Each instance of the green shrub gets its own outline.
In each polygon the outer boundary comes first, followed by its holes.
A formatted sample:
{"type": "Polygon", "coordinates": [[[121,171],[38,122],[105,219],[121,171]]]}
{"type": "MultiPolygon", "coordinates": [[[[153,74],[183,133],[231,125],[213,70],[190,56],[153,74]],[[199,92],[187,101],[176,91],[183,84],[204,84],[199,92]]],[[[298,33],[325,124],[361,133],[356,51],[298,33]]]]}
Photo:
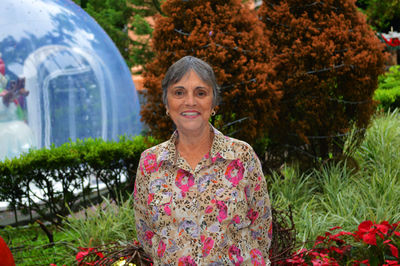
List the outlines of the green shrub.
{"type": "Polygon", "coordinates": [[[68,209],[76,209],[78,205],[89,205],[89,197],[92,192],[88,182],[91,176],[103,182],[112,198],[117,199],[118,192],[122,190],[132,191],[137,167],[142,151],[156,143],[154,139],[141,136],[131,138],[123,136],[117,141],[106,141],[99,139],[89,139],[66,143],[58,147],[45,148],[38,150],[32,150],[18,158],[0,162],[0,200],[9,202],[12,209],[22,209],[30,213],[35,212],[39,214],[42,220],[50,221],[58,224],[62,221],[60,216],[68,214],[68,209]],[[122,175],[126,177],[127,182],[123,184],[121,179],[122,175]],[[41,193],[36,193],[38,188],[41,193]]]}
{"type": "Polygon", "coordinates": [[[103,198],[103,202],[86,210],[76,213],[72,213],[66,219],[66,223],[63,230],[67,238],[76,239],[75,248],[65,249],[63,250],[67,252],[61,256],[67,258],[63,263],[67,265],[73,265],[75,261],[75,256],[79,251],[78,247],[97,247],[108,244],[117,242],[121,244],[126,244],[131,242],[136,239],[135,220],[133,205],[133,197],[128,197],[128,199],[120,204],[117,203],[109,199],[103,198]]]}
{"type": "Polygon", "coordinates": [[[379,107],[385,110],[385,111],[392,110],[396,108],[400,108],[400,66],[392,66],[386,74],[379,76],[379,85],[377,90],[375,91],[374,100],[377,100],[379,103],[379,107]]]}

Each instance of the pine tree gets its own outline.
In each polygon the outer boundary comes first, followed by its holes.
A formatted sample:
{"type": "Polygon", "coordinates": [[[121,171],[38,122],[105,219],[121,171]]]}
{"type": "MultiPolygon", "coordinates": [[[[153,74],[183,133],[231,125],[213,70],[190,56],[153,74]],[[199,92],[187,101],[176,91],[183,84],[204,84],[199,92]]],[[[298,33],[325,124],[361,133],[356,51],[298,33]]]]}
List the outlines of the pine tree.
{"type": "Polygon", "coordinates": [[[260,22],[251,10],[239,0],[215,0],[211,1],[197,0],[186,1],[178,0],[168,0],[162,7],[165,17],[158,17],[153,34],[153,47],[156,54],[154,61],[147,65],[147,70],[144,74],[145,79],[144,84],[147,101],[141,112],[143,121],[149,125],[152,134],[162,139],[168,138],[173,130],[173,124],[165,114],[165,108],[162,103],[162,97],[161,82],[169,66],[182,57],[188,55],[193,55],[209,63],[213,68],[220,86],[222,101],[217,110],[217,114],[211,121],[215,126],[226,134],[252,143],[268,134],[268,130],[273,123],[275,117],[277,98],[274,88],[269,81],[273,74],[271,66],[266,63],[271,56],[269,44],[264,38],[260,22]]]}
{"type": "Polygon", "coordinates": [[[276,81],[282,93],[279,109],[278,123],[271,135],[272,142],[277,150],[276,154],[283,154],[283,149],[296,158],[319,160],[342,154],[344,140],[348,134],[354,123],[357,128],[356,132],[362,133],[367,126],[371,116],[375,110],[375,104],[372,98],[374,91],[377,87],[378,76],[384,71],[385,56],[383,52],[383,46],[367,24],[364,15],[357,11],[354,0],[264,0],[259,10],[259,16],[265,25],[265,32],[274,48],[274,62],[276,74],[276,81]]]}

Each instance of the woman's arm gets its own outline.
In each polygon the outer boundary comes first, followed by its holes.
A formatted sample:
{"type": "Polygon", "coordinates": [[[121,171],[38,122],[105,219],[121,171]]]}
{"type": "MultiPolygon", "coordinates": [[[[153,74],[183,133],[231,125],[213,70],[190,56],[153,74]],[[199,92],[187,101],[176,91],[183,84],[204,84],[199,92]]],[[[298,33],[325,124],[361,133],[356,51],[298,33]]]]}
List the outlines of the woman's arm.
{"type": "Polygon", "coordinates": [[[154,232],[149,219],[152,216],[148,213],[150,209],[147,203],[148,191],[149,178],[146,174],[143,164],[143,158],[145,158],[145,152],[143,152],[140,159],[136,175],[134,193],[134,208],[135,214],[136,232],[138,240],[143,248],[146,254],[150,256],[153,254],[151,253],[152,247],[152,239],[154,235],[154,232]]]}
{"type": "Polygon", "coordinates": [[[249,153],[249,159],[247,171],[248,171],[248,184],[245,189],[247,199],[249,206],[247,216],[251,221],[250,229],[252,237],[258,240],[260,250],[263,255],[265,260],[268,261],[269,253],[269,249],[272,237],[272,221],[270,200],[268,194],[266,181],[262,169],[260,161],[251,147],[249,153]]]}

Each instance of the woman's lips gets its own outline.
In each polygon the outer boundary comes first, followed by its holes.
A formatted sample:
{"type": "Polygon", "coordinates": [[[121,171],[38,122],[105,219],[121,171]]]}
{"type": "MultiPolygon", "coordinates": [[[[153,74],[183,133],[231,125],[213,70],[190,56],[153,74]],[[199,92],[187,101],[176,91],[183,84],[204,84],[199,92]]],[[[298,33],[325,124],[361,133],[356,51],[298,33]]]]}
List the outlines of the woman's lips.
{"type": "Polygon", "coordinates": [[[196,111],[184,111],[186,112],[182,112],[181,115],[188,118],[194,118],[200,115],[200,113],[196,111]]]}

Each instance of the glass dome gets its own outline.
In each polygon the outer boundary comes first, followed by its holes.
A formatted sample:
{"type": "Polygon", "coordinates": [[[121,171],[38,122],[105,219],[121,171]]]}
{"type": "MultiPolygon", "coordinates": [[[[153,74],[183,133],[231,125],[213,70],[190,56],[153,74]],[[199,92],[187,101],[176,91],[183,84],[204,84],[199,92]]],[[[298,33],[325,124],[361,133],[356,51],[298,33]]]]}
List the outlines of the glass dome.
{"type": "Polygon", "coordinates": [[[2,0],[0,11],[0,160],[13,157],[33,147],[48,147],[53,144],[57,146],[70,140],[99,137],[108,140],[112,139],[116,140],[120,134],[137,135],[141,130],[139,100],[128,68],[114,44],[100,26],[76,4],[69,0],[2,0]]]}

